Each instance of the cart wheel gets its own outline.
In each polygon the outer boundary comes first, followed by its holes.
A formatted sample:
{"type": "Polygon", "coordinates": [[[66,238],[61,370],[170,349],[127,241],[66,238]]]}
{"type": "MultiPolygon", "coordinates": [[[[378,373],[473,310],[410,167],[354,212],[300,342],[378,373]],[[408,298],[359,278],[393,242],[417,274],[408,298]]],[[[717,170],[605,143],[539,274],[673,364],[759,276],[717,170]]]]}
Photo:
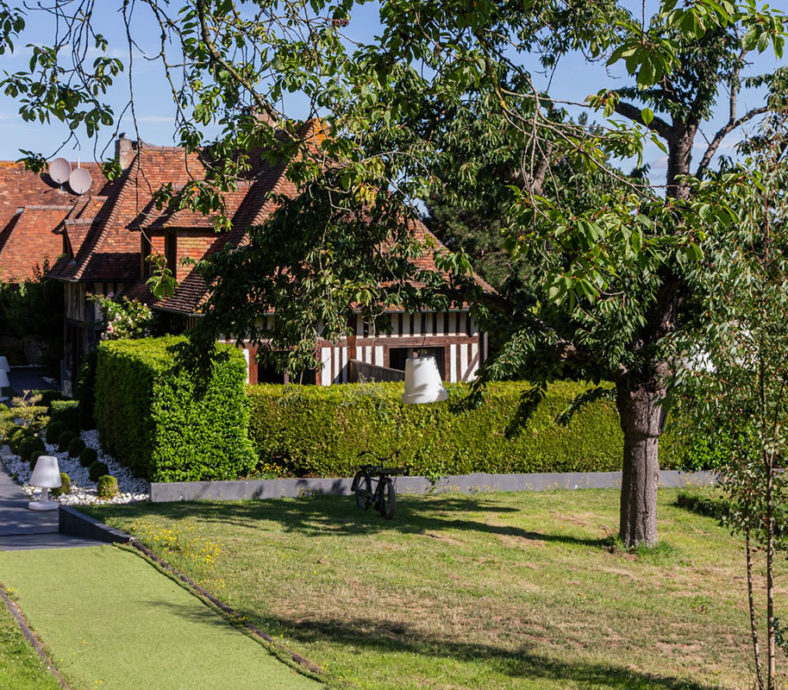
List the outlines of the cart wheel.
{"type": "Polygon", "coordinates": [[[372,485],[371,478],[362,471],[358,471],[354,477],[351,488],[355,495],[355,501],[358,508],[368,509],[370,505],[370,501],[372,489],[372,485]]]}
{"type": "Polygon", "coordinates": [[[377,508],[385,519],[393,519],[395,514],[396,504],[394,485],[391,478],[387,478],[380,492],[380,496],[377,508]]]}

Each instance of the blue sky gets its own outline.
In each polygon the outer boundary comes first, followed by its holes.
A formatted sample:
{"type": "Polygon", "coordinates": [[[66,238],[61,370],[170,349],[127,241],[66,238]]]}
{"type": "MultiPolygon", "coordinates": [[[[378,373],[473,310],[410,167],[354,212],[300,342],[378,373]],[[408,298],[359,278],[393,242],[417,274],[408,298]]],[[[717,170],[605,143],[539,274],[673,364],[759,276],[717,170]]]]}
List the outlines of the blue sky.
{"type": "MultiPolygon", "coordinates": [[[[135,56],[134,76],[135,102],[139,132],[142,139],[152,144],[171,145],[174,109],[158,63],[147,63],[135,56]]],[[[0,140],[0,160],[18,159],[20,149],[30,149],[50,157],[55,153],[68,133],[60,123],[45,125],[23,122],[17,113],[18,103],[0,93],[0,125],[4,135],[0,140]]],[[[551,92],[555,98],[582,102],[586,96],[600,89],[627,83],[622,69],[608,70],[601,64],[588,64],[580,55],[571,55],[564,58],[552,78],[551,92]]],[[[43,43],[52,38],[52,19],[39,12],[32,12],[28,21],[28,29],[14,54],[0,57],[2,69],[9,72],[24,69],[30,56],[26,43],[43,43]]],[[[110,54],[126,60],[128,56],[122,22],[117,8],[120,4],[104,0],[96,3],[101,30],[110,41],[110,54]]],[[[111,134],[108,130],[96,144],[81,136],[79,144],[70,143],[57,154],[72,159],[91,160],[112,155],[111,134]]],[[[379,26],[377,19],[377,4],[371,3],[355,9],[346,32],[355,40],[371,41],[379,26]]],[[[140,17],[135,28],[142,46],[147,49],[154,48],[158,34],[148,19],[140,17]]],[[[117,111],[128,101],[127,71],[107,96],[117,111]]],[[[659,171],[665,167],[664,154],[651,144],[646,150],[645,161],[651,164],[654,179],[660,179],[659,171]]],[[[776,58],[755,55],[753,73],[771,71],[779,64],[776,58]]],[[[727,111],[723,104],[715,120],[705,126],[703,131],[709,139],[727,118],[727,111]]],[[[278,105],[288,114],[297,117],[301,115],[302,106],[296,95],[278,105]]],[[[740,99],[739,113],[762,103],[761,95],[744,93],[740,99]]],[[[128,113],[120,122],[120,129],[135,139],[134,126],[128,113]]],[[[723,143],[722,152],[730,152],[738,137],[732,135],[723,143]]],[[[647,13],[656,9],[659,0],[646,0],[647,13]]],[[[539,86],[546,85],[546,78],[534,72],[539,86]]],[[[640,11],[641,1],[627,2],[640,11]]],[[[698,149],[702,148],[703,138],[699,137],[698,149]]]]}

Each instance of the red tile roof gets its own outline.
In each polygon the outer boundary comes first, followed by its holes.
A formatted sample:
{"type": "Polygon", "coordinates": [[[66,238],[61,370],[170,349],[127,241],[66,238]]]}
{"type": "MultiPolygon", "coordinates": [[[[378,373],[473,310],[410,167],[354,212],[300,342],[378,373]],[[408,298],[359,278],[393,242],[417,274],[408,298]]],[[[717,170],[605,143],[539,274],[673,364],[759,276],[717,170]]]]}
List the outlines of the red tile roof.
{"type": "MultiPolygon", "coordinates": [[[[143,143],[135,147],[130,163],[119,179],[104,186],[100,194],[87,195],[71,209],[60,228],[69,255],[62,258],[52,270],[52,275],[65,281],[112,281],[130,283],[129,289],[139,298],[154,302],[140,278],[141,256],[140,229],[162,242],[161,235],[169,229],[192,232],[192,248],[206,258],[226,247],[242,245],[248,240],[247,231],[250,226],[262,224],[276,208],[275,195],[295,196],[297,188],[286,178],[286,163],[267,164],[261,156],[248,178],[237,181],[237,189],[223,194],[227,214],[231,219],[231,230],[213,237],[213,219],[188,209],[156,208],[153,195],[164,185],[171,184],[177,191],[192,181],[205,179],[206,161],[199,153],[188,154],[180,147],[154,147],[143,143]]],[[[188,315],[198,312],[207,298],[208,288],[196,269],[192,270],[180,282],[173,296],[157,302],[154,306],[160,310],[188,315]]],[[[312,138],[311,146],[317,148],[326,134],[311,125],[304,136],[312,138]]],[[[415,262],[417,267],[434,270],[435,266],[430,252],[415,262]]],[[[430,233],[420,222],[412,225],[418,238],[422,240],[430,233]]],[[[158,252],[165,246],[154,243],[158,252]]]]}
{"type": "MultiPolygon", "coordinates": [[[[236,246],[243,243],[249,226],[262,223],[273,211],[276,205],[274,200],[269,197],[273,194],[293,194],[296,188],[285,176],[286,165],[279,164],[274,166],[263,166],[260,171],[256,180],[249,188],[245,198],[238,206],[232,220],[232,227],[230,231],[219,236],[205,255],[205,259],[227,246],[236,246]]],[[[155,305],[156,309],[175,313],[190,314],[197,312],[207,296],[208,287],[197,270],[193,270],[178,286],[171,297],[161,300],[155,305]]]]}
{"type": "MultiPolygon", "coordinates": [[[[52,265],[63,252],[63,239],[56,233],[62,221],[77,208],[85,205],[84,197],[76,196],[64,186],[56,185],[46,173],[38,174],[24,169],[21,163],[0,161],[0,282],[19,282],[33,277],[35,266],[42,267],[46,260],[52,265]]],[[[94,181],[90,191],[98,191],[105,185],[99,167],[92,163],[81,165],[90,171],[94,181]]]]}

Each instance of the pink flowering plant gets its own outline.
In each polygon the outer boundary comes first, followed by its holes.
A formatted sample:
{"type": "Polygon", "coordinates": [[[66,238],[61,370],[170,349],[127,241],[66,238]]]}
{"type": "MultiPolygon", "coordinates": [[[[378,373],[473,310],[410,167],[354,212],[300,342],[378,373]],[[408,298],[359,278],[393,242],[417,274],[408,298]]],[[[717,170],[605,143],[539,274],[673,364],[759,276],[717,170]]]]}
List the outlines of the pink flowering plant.
{"type": "Polygon", "coordinates": [[[104,329],[101,335],[101,340],[135,339],[150,336],[154,320],[154,316],[150,308],[140,301],[122,296],[116,297],[110,292],[107,296],[95,295],[92,299],[99,308],[104,318],[104,329]]]}

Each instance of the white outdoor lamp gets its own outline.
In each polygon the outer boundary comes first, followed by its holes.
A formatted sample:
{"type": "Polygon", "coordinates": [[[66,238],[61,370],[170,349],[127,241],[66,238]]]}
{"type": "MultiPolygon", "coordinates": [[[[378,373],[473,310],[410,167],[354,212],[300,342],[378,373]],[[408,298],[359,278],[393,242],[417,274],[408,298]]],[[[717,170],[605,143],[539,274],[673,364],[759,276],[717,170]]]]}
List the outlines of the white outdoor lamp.
{"type": "Polygon", "coordinates": [[[7,358],[4,356],[0,356],[0,371],[4,371],[7,373],[11,372],[10,371],[10,366],[9,366],[7,358]]]}
{"type": "Polygon", "coordinates": [[[37,486],[42,488],[42,494],[40,500],[31,502],[28,507],[33,510],[40,511],[54,510],[58,508],[59,502],[50,500],[49,493],[50,489],[61,487],[61,481],[57,457],[41,455],[38,459],[32,474],[28,482],[31,486],[37,486]]]}
{"type": "Polygon", "coordinates": [[[7,397],[3,396],[3,389],[10,387],[10,381],[7,372],[0,367],[0,401],[7,400],[7,397]]]}
{"type": "Polygon", "coordinates": [[[407,404],[420,404],[444,401],[448,398],[448,393],[443,387],[435,358],[430,356],[406,359],[405,376],[405,392],[402,397],[402,403],[407,404]]]}

